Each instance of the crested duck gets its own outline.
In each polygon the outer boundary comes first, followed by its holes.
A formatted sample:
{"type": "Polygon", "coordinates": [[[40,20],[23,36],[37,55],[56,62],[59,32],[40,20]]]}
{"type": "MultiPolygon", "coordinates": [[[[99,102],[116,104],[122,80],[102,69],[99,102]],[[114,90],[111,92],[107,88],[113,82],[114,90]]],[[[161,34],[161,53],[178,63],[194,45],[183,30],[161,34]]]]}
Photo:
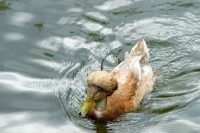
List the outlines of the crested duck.
{"type": "Polygon", "coordinates": [[[126,113],[131,112],[137,110],[137,109],[145,95],[145,94],[149,93],[153,90],[154,82],[156,77],[153,73],[151,66],[149,64],[149,54],[147,46],[145,40],[141,40],[132,48],[130,53],[125,52],[125,57],[124,61],[114,68],[111,72],[101,71],[96,71],[89,75],[87,81],[88,87],[86,100],[77,113],[83,117],[87,117],[99,121],[111,121],[126,113]]]}

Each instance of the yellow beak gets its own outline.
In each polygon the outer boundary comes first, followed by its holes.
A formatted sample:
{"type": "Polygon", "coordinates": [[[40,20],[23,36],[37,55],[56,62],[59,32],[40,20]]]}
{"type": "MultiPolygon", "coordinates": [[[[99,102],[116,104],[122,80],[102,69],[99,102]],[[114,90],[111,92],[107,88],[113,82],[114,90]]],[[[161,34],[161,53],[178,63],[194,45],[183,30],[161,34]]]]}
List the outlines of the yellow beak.
{"type": "Polygon", "coordinates": [[[85,117],[88,112],[95,103],[94,98],[92,97],[87,97],[85,102],[83,104],[81,108],[79,109],[78,114],[82,116],[83,117],[85,117]]]}

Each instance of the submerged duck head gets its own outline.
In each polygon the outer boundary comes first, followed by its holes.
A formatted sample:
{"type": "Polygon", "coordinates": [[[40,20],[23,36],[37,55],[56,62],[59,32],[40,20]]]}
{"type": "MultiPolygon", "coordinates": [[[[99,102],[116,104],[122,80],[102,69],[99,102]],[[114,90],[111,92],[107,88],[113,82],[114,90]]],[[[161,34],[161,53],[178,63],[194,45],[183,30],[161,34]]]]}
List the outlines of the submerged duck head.
{"type": "Polygon", "coordinates": [[[107,101],[107,96],[111,96],[113,93],[117,88],[117,82],[114,78],[113,76],[112,76],[108,73],[104,71],[97,71],[93,73],[88,77],[87,82],[89,88],[88,88],[86,100],[85,101],[79,110],[78,114],[82,116],[82,117],[86,117],[88,111],[94,106],[95,106],[95,109],[99,111],[102,111],[106,109],[107,101]]]}

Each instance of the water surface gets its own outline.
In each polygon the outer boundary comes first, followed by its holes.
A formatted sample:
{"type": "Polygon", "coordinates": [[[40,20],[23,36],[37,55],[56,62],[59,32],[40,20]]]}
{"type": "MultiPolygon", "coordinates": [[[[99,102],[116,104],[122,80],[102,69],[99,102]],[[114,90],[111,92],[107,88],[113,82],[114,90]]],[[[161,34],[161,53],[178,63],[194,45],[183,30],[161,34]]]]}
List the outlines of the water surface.
{"type": "Polygon", "coordinates": [[[57,1],[47,0],[36,0],[32,1],[28,0],[1,0],[0,5],[0,95],[0,131],[3,133],[35,133],[37,132],[44,133],[48,132],[53,133],[105,133],[109,132],[116,133],[120,132],[135,133],[196,133],[200,132],[200,118],[199,114],[200,106],[200,38],[200,2],[196,0],[185,1],[179,0],[151,0],[147,1],[141,0],[107,0],[93,1],[61,0],[57,1]],[[155,84],[154,91],[146,96],[137,111],[123,115],[113,122],[101,123],[78,116],[77,112],[85,97],[87,89],[86,80],[88,75],[94,71],[99,70],[110,71],[124,59],[124,52],[129,51],[141,38],[145,39],[150,50],[150,63],[154,72],[158,77],[155,84]]]}

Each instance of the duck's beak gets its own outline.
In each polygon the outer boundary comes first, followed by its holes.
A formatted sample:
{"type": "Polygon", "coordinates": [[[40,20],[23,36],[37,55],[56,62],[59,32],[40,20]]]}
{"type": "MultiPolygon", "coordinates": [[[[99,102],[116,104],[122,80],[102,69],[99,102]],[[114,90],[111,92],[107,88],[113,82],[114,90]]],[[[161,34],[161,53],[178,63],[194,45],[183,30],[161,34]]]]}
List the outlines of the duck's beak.
{"type": "Polygon", "coordinates": [[[94,98],[92,97],[87,97],[85,102],[83,104],[81,108],[79,109],[78,114],[82,116],[83,117],[85,117],[88,112],[92,107],[95,103],[94,98]]]}

